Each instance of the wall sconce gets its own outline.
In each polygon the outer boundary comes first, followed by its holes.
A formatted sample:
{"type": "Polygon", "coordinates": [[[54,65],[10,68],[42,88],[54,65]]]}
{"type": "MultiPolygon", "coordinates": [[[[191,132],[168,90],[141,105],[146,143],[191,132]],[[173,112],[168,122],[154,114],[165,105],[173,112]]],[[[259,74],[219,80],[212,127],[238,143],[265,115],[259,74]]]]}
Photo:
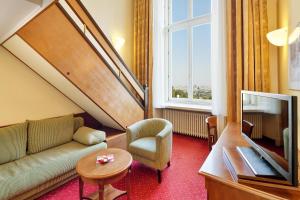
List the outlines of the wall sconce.
{"type": "Polygon", "coordinates": [[[112,40],[113,44],[117,51],[120,51],[122,47],[123,47],[125,43],[125,39],[123,37],[115,36],[117,37],[113,37],[112,40]]]}
{"type": "Polygon", "coordinates": [[[276,46],[284,46],[287,44],[291,44],[295,42],[300,36],[300,24],[299,22],[293,32],[289,35],[288,34],[288,30],[287,28],[283,28],[275,30],[271,32],[267,33],[267,38],[271,44],[275,45],[276,46]]]}
{"type": "Polygon", "coordinates": [[[299,22],[293,32],[290,34],[289,39],[289,44],[290,44],[294,43],[298,38],[299,40],[300,32],[300,22],[299,22]]]}
{"type": "Polygon", "coordinates": [[[285,46],[287,44],[288,36],[288,29],[286,28],[283,28],[279,29],[272,31],[268,33],[267,34],[267,38],[271,44],[275,45],[276,46],[285,46]]]}

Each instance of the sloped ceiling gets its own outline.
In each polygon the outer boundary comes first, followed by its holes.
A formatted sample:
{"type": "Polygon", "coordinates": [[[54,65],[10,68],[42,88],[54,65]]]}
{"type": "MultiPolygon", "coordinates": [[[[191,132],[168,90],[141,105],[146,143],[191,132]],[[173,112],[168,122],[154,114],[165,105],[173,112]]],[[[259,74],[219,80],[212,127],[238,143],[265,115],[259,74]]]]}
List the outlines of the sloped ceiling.
{"type": "Polygon", "coordinates": [[[19,27],[32,17],[40,10],[43,9],[41,8],[52,1],[53,0],[0,0],[0,43],[1,43],[16,31],[18,27],[19,27]]]}

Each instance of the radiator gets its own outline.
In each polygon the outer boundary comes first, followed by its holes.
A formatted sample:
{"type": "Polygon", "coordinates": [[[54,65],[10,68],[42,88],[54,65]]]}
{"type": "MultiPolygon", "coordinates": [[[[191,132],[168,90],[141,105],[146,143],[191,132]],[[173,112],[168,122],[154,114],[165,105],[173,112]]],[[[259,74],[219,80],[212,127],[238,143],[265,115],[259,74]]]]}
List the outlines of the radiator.
{"type": "Polygon", "coordinates": [[[207,126],[205,122],[205,120],[209,115],[210,117],[210,113],[198,112],[186,111],[170,109],[163,109],[163,118],[170,121],[173,125],[173,130],[174,132],[186,135],[202,138],[207,138],[207,126]]]}
{"type": "Polygon", "coordinates": [[[262,137],[263,128],[262,127],[262,114],[259,113],[255,114],[257,113],[252,113],[250,114],[243,114],[243,119],[248,121],[252,123],[253,124],[254,124],[253,132],[252,133],[251,138],[254,139],[261,139],[262,137]]]}

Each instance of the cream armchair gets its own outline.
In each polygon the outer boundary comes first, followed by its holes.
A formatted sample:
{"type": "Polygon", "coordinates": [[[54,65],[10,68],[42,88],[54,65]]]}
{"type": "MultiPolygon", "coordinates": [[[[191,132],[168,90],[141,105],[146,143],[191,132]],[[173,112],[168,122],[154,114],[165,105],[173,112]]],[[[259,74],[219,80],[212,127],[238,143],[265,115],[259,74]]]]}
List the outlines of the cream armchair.
{"type": "Polygon", "coordinates": [[[162,119],[154,118],[140,121],[128,127],[126,131],[127,135],[127,149],[132,155],[134,160],[136,160],[144,164],[157,170],[158,182],[161,183],[161,172],[166,166],[170,167],[170,161],[172,150],[172,125],[169,121],[162,119]]]}

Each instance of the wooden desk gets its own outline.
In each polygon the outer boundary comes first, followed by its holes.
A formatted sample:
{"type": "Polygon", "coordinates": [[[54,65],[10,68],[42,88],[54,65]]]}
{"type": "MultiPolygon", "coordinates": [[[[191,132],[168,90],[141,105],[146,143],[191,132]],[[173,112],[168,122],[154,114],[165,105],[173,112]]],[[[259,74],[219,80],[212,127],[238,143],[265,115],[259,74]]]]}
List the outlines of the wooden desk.
{"type": "Polygon", "coordinates": [[[242,137],[240,131],[240,124],[236,123],[230,123],[223,132],[204,163],[198,173],[205,177],[205,184],[207,191],[209,200],[216,200],[214,199],[230,200],[241,199],[245,200],[272,199],[300,199],[300,187],[282,186],[284,185],[275,188],[273,184],[260,183],[253,185],[247,184],[241,184],[235,181],[232,177],[225,163],[223,156],[223,147],[234,148],[237,146],[250,146],[242,137]]]}

